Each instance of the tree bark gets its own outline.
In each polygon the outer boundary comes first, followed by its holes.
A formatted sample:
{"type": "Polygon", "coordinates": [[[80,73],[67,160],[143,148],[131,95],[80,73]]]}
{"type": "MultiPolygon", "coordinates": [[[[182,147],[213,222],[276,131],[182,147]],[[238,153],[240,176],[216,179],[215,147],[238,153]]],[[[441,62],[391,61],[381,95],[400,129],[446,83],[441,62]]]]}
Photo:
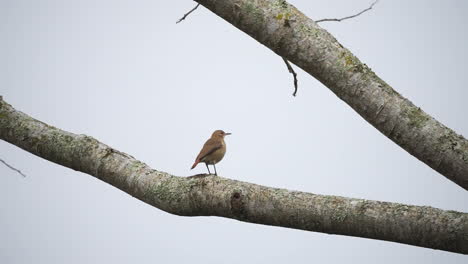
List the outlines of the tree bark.
{"type": "Polygon", "coordinates": [[[442,210],[424,206],[414,206],[392,203],[314,194],[266,187],[210,175],[198,175],[186,178],[178,177],[152,169],[129,155],[118,151],[86,135],[78,135],[64,131],[34,119],[23,113],[16,110],[0,98],[0,138],[38,156],[66,167],[92,175],[155,207],[170,213],[183,216],[217,216],[231,218],[247,222],[320,232],[384,240],[424,247],[468,254],[468,214],[459,212],[442,210]]]}
{"type": "Polygon", "coordinates": [[[330,34],[294,7],[283,0],[194,0],[213,12],[252,37],[282,57],[297,65],[320,81],[344,101],[373,126],[408,152],[466,190],[468,190],[468,141],[430,116],[401,95],[376,75],[367,65],[363,63],[344,47],[330,34]]]}

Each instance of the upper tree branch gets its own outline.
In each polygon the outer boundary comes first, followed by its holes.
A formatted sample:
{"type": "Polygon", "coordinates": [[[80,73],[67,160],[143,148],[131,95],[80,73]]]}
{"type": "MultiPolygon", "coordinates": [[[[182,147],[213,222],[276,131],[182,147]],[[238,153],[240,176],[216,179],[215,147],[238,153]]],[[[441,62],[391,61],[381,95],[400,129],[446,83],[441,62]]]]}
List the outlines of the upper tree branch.
{"type": "Polygon", "coordinates": [[[319,80],[365,119],[385,135],[411,154],[468,191],[468,141],[436,120],[397,92],[343,46],[330,34],[294,7],[283,0],[196,0],[196,1],[266,46],[282,57],[293,63],[319,80]]]}
{"type": "MultiPolygon", "coordinates": [[[[294,89],[293,96],[296,96],[297,92],[298,86],[297,74],[296,73],[289,62],[284,58],[282,58],[286,65],[289,72],[293,75],[294,83],[294,89]]],[[[200,4],[198,3],[195,7],[185,14],[184,14],[182,18],[179,19],[176,23],[176,24],[181,22],[184,20],[193,12],[198,8],[200,4]]]]}
{"type": "Polygon", "coordinates": [[[147,165],[88,136],[69,133],[36,120],[16,110],[4,101],[0,100],[0,138],[36,155],[53,162],[94,176],[153,206],[173,214],[187,216],[218,216],[236,219],[247,222],[335,234],[377,239],[468,254],[468,214],[431,208],[332,196],[319,195],[273,188],[212,176],[203,176],[184,178],[151,169],[147,165]]]}

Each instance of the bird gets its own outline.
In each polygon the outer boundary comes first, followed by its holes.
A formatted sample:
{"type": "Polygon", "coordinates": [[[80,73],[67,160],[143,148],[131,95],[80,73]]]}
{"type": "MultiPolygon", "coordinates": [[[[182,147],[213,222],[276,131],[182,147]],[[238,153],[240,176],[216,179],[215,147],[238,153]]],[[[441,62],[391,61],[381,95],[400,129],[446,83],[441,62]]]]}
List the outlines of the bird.
{"type": "Polygon", "coordinates": [[[206,141],[197,157],[196,158],[194,163],[190,169],[194,169],[200,162],[204,162],[208,170],[208,173],[211,174],[210,170],[208,165],[214,165],[215,174],[217,177],[217,173],[215,164],[222,160],[226,152],[226,145],[224,140],[224,136],[231,135],[231,133],[227,133],[222,130],[217,130],[212,133],[211,138],[206,141]]]}

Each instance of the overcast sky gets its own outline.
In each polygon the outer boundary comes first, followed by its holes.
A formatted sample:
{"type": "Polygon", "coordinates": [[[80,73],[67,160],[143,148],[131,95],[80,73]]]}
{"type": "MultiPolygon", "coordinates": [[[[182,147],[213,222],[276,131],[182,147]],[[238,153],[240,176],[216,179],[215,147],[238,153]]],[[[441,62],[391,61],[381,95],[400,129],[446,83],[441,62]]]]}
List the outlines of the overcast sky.
{"type": "MultiPolygon", "coordinates": [[[[316,193],[429,206],[450,210],[468,212],[468,193],[407,153],[376,130],[322,84],[296,67],[299,77],[298,97],[292,97],[292,79],[280,57],[201,6],[183,23],[175,25],[175,21],[196,4],[188,0],[163,1],[159,0],[0,0],[0,95],[16,108],[42,121],[70,132],[89,135],[158,169],[181,177],[206,172],[204,166],[189,170],[203,143],[216,128],[233,133],[227,140],[228,153],[217,167],[219,176],[270,186],[316,193]]],[[[250,224],[217,217],[179,217],[158,210],[95,178],[46,161],[0,140],[0,157],[28,174],[26,179],[0,164],[0,263],[297,263],[467,263],[467,256],[394,243],[250,224]]],[[[468,136],[467,74],[466,70],[468,38],[466,17],[468,1],[425,1],[381,0],[372,11],[357,18],[339,23],[322,23],[339,41],[399,92],[437,119],[461,134],[468,136]]],[[[313,19],[348,16],[367,7],[372,0],[296,0],[290,2],[313,19]]]]}

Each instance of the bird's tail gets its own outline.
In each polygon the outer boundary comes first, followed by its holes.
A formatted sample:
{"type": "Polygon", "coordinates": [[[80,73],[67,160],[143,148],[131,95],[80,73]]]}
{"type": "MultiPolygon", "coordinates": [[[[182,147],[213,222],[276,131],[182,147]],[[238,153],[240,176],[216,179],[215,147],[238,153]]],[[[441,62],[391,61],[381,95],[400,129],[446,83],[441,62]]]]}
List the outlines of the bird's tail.
{"type": "Polygon", "coordinates": [[[194,169],[200,161],[197,159],[192,166],[191,169],[194,169]]]}

